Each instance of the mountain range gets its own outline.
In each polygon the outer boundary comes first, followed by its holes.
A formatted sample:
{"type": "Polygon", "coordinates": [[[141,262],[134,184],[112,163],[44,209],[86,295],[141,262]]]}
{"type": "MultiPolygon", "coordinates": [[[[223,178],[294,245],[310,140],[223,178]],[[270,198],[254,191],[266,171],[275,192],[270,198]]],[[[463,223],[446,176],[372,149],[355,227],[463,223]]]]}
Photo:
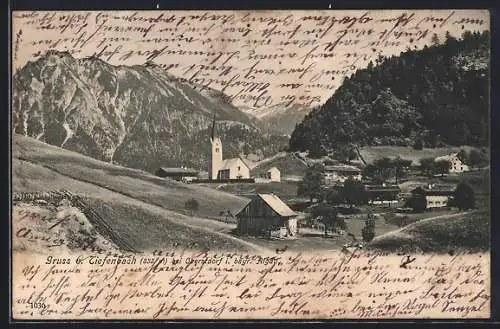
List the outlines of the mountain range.
{"type": "Polygon", "coordinates": [[[256,124],[264,131],[269,133],[288,136],[293,132],[297,123],[301,122],[304,118],[311,110],[311,109],[302,105],[294,103],[290,104],[286,103],[280,103],[268,107],[256,108],[245,107],[239,108],[244,112],[255,119],[256,124]]]}
{"type": "Polygon", "coordinates": [[[223,144],[225,157],[251,153],[266,156],[274,154],[287,145],[287,136],[274,136],[263,131],[256,120],[231,104],[227,97],[220,92],[178,80],[153,64],[130,66],[113,66],[95,57],[78,59],[66,52],[49,51],[34,62],[29,62],[12,76],[12,126],[15,133],[35,138],[46,143],[91,156],[97,159],[129,167],[153,171],[159,166],[186,166],[202,169],[206,169],[209,152],[209,128],[215,115],[223,144]]]}

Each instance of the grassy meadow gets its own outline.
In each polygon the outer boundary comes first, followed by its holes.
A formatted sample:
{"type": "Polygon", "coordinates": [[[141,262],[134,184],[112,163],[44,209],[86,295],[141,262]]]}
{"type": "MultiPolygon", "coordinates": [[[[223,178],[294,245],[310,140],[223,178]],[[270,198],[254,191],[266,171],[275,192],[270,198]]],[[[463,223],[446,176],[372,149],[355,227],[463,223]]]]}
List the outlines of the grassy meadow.
{"type": "Polygon", "coordinates": [[[245,204],[246,199],[204,187],[188,185],[161,179],[144,172],[112,165],[72,152],[61,149],[21,136],[13,136],[12,183],[13,192],[49,191],[64,189],[84,197],[89,205],[105,219],[115,232],[140,251],[144,251],[160,248],[169,248],[177,244],[178,248],[237,250],[254,250],[254,246],[224,233],[207,228],[204,222],[198,223],[184,206],[185,201],[194,197],[200,202],[200,208],[197,212],[198,216],[217,216],[220,208],[238,207],[245,204]]]}
{"type": "MultiPolygon", "coordinates": [[[[46,174],[54,178],[55,173],[83,182],[98,186],[117,193],[186,215],[192,214],[185,206],[186,201],[194,197],[199,202],[198,217],[217,218],[220,211],[229,209],[234,213],[241,209],[248,200],[222,191],[215,192],[211,188],[195,185],[191,185],[157,177],[144,171],[118,166],[97,160],[86,156],[49,145],[23,136],[13,135],[13,156],[14,160],[37,164],[52,171],[46,174]]],[[[22,184],[23,177],[22,169],[14,167],[13,174],[15,180],[22,184]],[[17,169],[21,175],[16,175],[17,169]]],[[[41,176],[42,182],[37,188],[44,188],[45,184],[58,184],[41,176]]],[[[81,191],[68,184],[65,189],[76,193],[81,191]]],[[[21,184],[14,185],[14,190],[23,188],[21,184]]],[[[31,175],[30,180],[38,178],[31,175]]],[[[28,191],[32,190],[30,185],[28,191]]]]}
{"type": "Polygon", "coordinates": [[[458,152],[463,149],[469,152],[473,147],[468,146],[452,147],[430,148],[425,148],[421,150],[416,150],[411,147],[399,146],[369,146],[365,147],[361,147],[360,150],[361,155],[366,162],[367,163],[373,163],[375,160],[386,157],[394,157],[399,155],[402,159],[411,160],[413,165],[419,165],[420,159],[432,157],[433,158],[450,154],[451,153],[458,152]]]}

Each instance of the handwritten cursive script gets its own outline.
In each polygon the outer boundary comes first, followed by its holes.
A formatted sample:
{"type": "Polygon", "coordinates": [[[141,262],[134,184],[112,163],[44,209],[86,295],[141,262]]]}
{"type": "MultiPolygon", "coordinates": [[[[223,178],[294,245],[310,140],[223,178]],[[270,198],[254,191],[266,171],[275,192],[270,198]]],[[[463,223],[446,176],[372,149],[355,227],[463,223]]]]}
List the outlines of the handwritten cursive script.
{"type": "Polygon", "coordinates": [[[309,107],[319,104],[331,95],[345,77],[383,56],[399,55],[401,51],[421,48],[438,40],[444,41],[446,32],[458,38],[465,30],[480,31],[489,29],[489,13],[481,10],[351,11],[318,11],[170,11],[42,12],[15,12],[13,16],[14,46],[13,66],[17,69],[43,55],[49,49],[65,51],[79,58],[98,58],[114,65],[132,65],[152,62],[181,79],[204,88],[211,88],[225,92],[234,104],[255,108],[294,103],[309,107]]]}
{"type": "Polygon", "coordinates": [[[399,256],[361,253],[316,254],[312,255],[292,254],[248,255],[233,253],[157,253],[149,255],[92,254],[75,256],[48,256],[44,259],[34,258],[24,253],[15,253],[14,260],[13,314],[17,319],[121,319],[125,318],[144,319],[167,319],[296,318],[467,318],[488,317],[490,304],[488,255],[484,254],[428,255],[414,256],[415,260],[401,268],[399,256]],[[36,309],[31,305],[44,305],[36,309]]]}

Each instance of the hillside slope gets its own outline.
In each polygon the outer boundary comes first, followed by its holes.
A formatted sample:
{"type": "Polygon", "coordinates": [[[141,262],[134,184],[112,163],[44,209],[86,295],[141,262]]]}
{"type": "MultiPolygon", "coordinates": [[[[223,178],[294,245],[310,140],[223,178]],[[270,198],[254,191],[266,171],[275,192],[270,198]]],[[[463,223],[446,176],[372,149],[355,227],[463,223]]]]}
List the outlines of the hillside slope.
{"type": "Polygon", "coordinates": [[[482,170],[458,175],[451,175],[440,179],[440,183],[455,185],[461,183],[468,184],[474,192],[476,209],[468,212],[461,212],[457,209],[455,213],[440,215],[435,215],[408,225],[389,233],[377,237],[369,244],[369,248],[393,252],[393,251],[416,252],[422,251],[427,252],[474,251],[485,251],[490,248],[491,234],[491,179],[489,170],[482,170]]]}
{"type": "Polygon", "coordinates": [[[224,94],[176,79],[160,68],[150,64],[142,66],[112,66],[97,58],[76,59],[66,52],[49,51],[35,62],[29,62],[14,74],[12,84],[12,119],[14,132],[93,157],[97,159],[130,167],[154,171],[160,166],[189,166],[204,170],[207,166],[208,152],[207,144],[209,136],[207,132],[214,115],[223,123],[219,128],[222,133],[230,131],[230,138],[224,139],[227,156],[233,156],[245,151],[272,154],[287,142],[282,140],[283,145],[275,146],[278,141],[262,133],[251,118],[230,103],[224,94]]]}
{"type": "Polygon", "coordinates": [[[247,199],[238,197],[228,193],[220,192],[214,193],[214,190],[206,187],[185,184],[167,179],[160,178],[143,171],[118,166],[107,163],[70,151],[46,144],[25,136],[13,135],[12,155],[14,163],[19,162],[39,166],[50,169],[51,174],[47,177],[30,174],[25,165],[13,167],[13,191],[27,191],[51,188],[59,186],[75,193],[85,192],[70,185],[65,187],[64,182],[59,183],[57,174],[96,186],[179,213],[189,215],[193,214],[185,208],[185,202],[194,197],[199,203],[199,209],[196,215],[208,218],[217,218],[220,211],[230,209],[233,213],[239,210],[246,204],[247,199]]]}
{"type": "Polygon", "coordinates": [[[340,148],[353,143],[362,146],[387,145],[411,146],[418,140],[423,142],[424,147],[455,146],[464,145],[487,146],[489,142],[489,87],[490,65],[490,37],[488,32],[471,34],[466,32],[460,41],[449,36],[444,44],[436,45],[419,50],[410,50],[400,55],[378,60],[376,64],[370,63],[366,69],[359,70],[349,78],[346,78],[341,86],[325,104],[309,113],[293,132],[290,141],[290,150],[296,151],[310,150],[319,153],[340,148]]]}
{"type": "Polygon", "coordinates": [[[278,168],[280,171],[281,179],[286,180],[290,179],[291,180],[300,179],[305,173],[307,169],[308,165],[304,161],[300,159],[292,153],[281,152],[271,157],[267,158],[255,163],[255,166],[251,170],[251,175],[255,177],[260,177],[266,174],[268,170],[274,167],[278,168]]]}
{"type": "MultiPolygon", "coordinates": [[[[157,178],[139,170],[129,169],[106,163],[69,151],[45,144],[27,137],[14,135],[13,141],[12,176],[12,188],[14,193],[23,192],[44,192],[64,189],[84,199],[87,205],[103,217],[115,233],[129,245],[139,252],[162,248],[170,249],[175,247],[192,249],[255,250],[255,246],[210,228],[205,219],[198,220],[196,216],[217,218],[219,210],[228,209],[237,212],[248,200],[229,194],[198,186],[192,186],[157,178]],[[184,208],[185,201],[194,197],[200,202],[200,209],[193,213],[184,208]]],[[[13,216],[13,226],[19,228],[27,225],[41,234],[53,234],[74,235],[76,231],[71,227],[66,227],[67,231],[50,231],[48,219],[36,221],[45,213],[56,210],[46,209],[47,205],[32,205],[20,203],[14,206],[13,213],[30,210],[33,214],[28,224],[26,216],[13,216]]],[[[21,238],[16,238],[15,248],[20,249],[33,249],[46,247],[21,238]]],[[[87,225],[87,235],[102,238],[82,215],[76,208],[76,214],[81,221],[87,225]]],[[[114,245],[114,241],[100,241],[101,245],[114,245]]]]}
{"type": "Polygon", "coordinates": [[[439,216],[422,220],[406,226],[401,229],[378,236],[369,244],[369,248],[393,252],[399,251],[404,252],[430,252],[471,251],[487,251],[490,247],[490,223],[491,219],[489,211],[483,210],[466,213],[459,213],[451,215],[439,216]]]}

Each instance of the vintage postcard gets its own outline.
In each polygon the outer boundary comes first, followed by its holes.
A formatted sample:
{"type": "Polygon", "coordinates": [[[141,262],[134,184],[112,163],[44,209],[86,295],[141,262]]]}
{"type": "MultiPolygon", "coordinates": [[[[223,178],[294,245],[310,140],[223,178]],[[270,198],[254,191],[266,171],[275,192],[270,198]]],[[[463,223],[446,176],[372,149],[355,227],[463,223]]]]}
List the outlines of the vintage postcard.
{"type": "Polygon", "coordinates": [[[11,229],[12,277],[11,315],[13,320],[166,320],[195,319],[213,320],[260,319],[490,319],[490,13],[486,10],[359,10],[171,11],[158,9],[146,11],[13,11],[12,16],[11,79],[12,205],[11,229]]]}

